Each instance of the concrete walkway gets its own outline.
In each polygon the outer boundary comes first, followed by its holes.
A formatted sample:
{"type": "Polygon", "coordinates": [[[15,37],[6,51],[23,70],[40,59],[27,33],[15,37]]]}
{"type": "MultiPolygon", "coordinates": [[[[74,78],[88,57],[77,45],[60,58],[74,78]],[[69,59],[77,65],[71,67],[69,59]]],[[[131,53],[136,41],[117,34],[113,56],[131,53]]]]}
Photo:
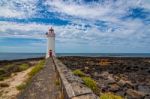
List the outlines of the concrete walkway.
{"type": "Polygon", "coordinates": [[[60,86],[56,85],[56,74],[53,61],[51,58],[49,58],[46,60],[46,64],[44,68],[45,69],[42,69],[39,73],[34,76],[32,80],[30,85],[18,96],[18,99],[59,99],[59,95],[60,91],[59,92],[59,87],[60,86]]]}

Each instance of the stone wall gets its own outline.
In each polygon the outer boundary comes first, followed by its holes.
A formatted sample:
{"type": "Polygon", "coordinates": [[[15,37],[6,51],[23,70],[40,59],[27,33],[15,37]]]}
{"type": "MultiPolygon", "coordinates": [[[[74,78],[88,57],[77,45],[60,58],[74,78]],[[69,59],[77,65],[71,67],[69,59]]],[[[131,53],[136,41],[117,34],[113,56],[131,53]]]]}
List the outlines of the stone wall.
{"type": "Polygon", "coordinates": [[[71,70],[67,68],[63,63],[56,58],[55,57],[53,58],[55,65],[55,70],[56,68],[58,78],[60,82],[61,91],[64,98],[65,99],[99,99],[99,97],[94,94],[91,89],[90,89],[84,85],[82,79],[72,74],[71,70]]]}

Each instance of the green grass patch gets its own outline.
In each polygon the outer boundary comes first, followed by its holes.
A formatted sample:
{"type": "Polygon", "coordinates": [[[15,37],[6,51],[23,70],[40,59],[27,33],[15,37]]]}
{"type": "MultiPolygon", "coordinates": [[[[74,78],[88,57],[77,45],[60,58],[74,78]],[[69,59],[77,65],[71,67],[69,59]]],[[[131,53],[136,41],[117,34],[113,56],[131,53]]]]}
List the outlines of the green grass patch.
{"type": "Polygon", "coordinates": [[[23,83],[21,84],[17,86],[16,85],[17,90],[22,90],[26,88],[27,84],[28,83],[23,83]]]}
{"type": "Polygon", "coordinates": [[[42,60],[35,66],[34,66],[32,70],[31,71],[30,73],[29,71],[29,76],[31,77],[35,75],[37,73],[42,69],[43,69],[45,62],[46,61],[42,60]]]}
{"type": "Polygon", "coordinates": [[[123,99],[121,96],[115,95],[111,93],[105,93],[101,95],[100,98],[101,99],[123,99]]]}
{"type": "Polygon", "coordinates": [[[19,90],[22,90],[26,88],[30,83],[31,82],[31,78],[42,69],[43,69],[45,62],[45,60],[40,60],[42,61],[38,61],[40,62],[34,66],[32,70],[28,73],[29,77],[25,82],[15,87],[19,90]]]}
{"type": "Polygon", "coordinates": [[[14,66],[14,64],[9,64],[5,66],[4,67],[5,70],[9,70],[13,68],[14,66]]]}
{"type": "Polygon", "coordinates": [[[23,65],[22,63],[19,67],[19,71],[21,71],[25,70],[29,68],[29,65],[25,63],[23,65]]]}
{"type": "Polygon", "coordinates": [[[4,68],[0,68],[0,75],[3,75],[5,73],[5,69],[4,68]]]}
{"type": "Polygon", "coordinates": [[[96,83],[97,82],[92,79],[93,78],[88,77],[84,77],[82,78],[86,86],[93,90],[95,92],[97,92],[98,88],[96,83]]]}
{"type": "Polygon", "coordinates": [[[10,77],[1,76],[0,74],[0,81],[2,81],[9,78],[10,77]]]}
{"type": "Polygon", "coordinates": [[[85,73],[84,74],[81,70],[77,69],[78,70],[74,70],[73,73],[73,74],[81,77],[85,77],[86,76],[85,73]]]}
{"type": "Polygon", "coordinates": [[[56,80],[55,83],[55,85],[59,86],[60,84],[60,80],[56,80]]]}

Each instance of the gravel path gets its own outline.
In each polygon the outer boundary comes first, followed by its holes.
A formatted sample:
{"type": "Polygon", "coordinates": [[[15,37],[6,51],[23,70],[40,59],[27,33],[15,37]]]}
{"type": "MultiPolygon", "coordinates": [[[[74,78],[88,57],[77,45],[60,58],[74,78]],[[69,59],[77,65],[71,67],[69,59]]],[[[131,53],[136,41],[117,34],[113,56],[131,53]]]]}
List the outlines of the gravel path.
{"type": "Polygon", "coordinates": [[[56,74],[54,66],[54,64],[51,58],[47,59],[45,67],[37,74],[33,77],[31,82],[29,86],[18,96],[18,99],[59,99],[59,86],[56,85],[56,74]]]}

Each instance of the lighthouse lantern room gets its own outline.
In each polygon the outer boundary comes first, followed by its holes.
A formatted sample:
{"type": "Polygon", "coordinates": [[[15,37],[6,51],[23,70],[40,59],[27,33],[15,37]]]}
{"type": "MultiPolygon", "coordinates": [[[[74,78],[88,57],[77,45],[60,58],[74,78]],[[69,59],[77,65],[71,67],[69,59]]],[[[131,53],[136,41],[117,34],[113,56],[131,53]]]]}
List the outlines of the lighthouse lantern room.
{"type": "Polygon", "coordinates": [[[46,58],[50,57],[55,56],[55,37],[54,28],[53,30],[52,26],[46,34],[47,38],[47,49],[46,58]]]}

